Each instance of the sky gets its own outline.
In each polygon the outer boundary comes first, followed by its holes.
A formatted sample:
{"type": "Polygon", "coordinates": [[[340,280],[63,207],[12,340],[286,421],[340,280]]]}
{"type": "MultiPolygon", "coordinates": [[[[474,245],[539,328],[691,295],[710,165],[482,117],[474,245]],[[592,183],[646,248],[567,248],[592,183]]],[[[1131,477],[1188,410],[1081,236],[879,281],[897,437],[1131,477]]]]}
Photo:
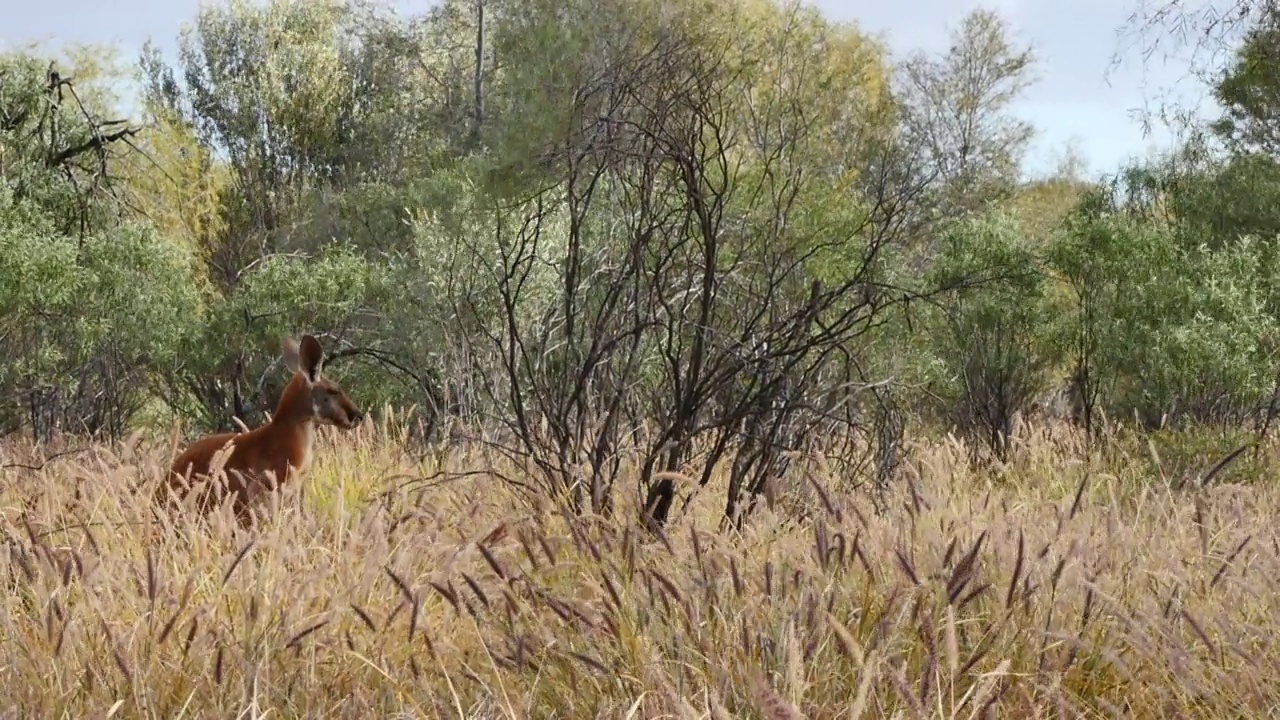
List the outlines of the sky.
{"type": "MultiPolygon", "coordinates": [[[[832,18],[855,21],[867,32],[882,34],[896,55],[918,50],[945,51],[949,35],[966,13],[981,6],[998,10],[1012,28],[1015,42],[1032,47],[1037,57],[1035,80],[1013,111],[1036,127],[1037,133],[1023,167],[1029,177],[1052,172],[1070,147],[1083,162],[1088,175],[1110,172],[1132,157],[1142,157],[1169,144],[1170,133],[1156,126],[1148,136],[1134,112],[1171,94],[1181,102],[1198,106],[1203,116],[1217,113],[1203,86],[1188,77],[1186,61],[1153,58],[1146,62],[1135,52],[1126,53],[1120,65],[1108,71],[1122,40],[1118,34],[1137,0],[810,0],[832,18]]],[[[182,24],[195,16],[200,0],[57,0],[57,10],[32,0],[0,0],[0,47],[39,41],[55,46],[61,42],[117,43],[126,58],[134,58],[149,36],[166,52],[174,48],[182,24]]],[[[432,0],[394,0],[398,7],[418,13],[430,5],[432,0]]]]}

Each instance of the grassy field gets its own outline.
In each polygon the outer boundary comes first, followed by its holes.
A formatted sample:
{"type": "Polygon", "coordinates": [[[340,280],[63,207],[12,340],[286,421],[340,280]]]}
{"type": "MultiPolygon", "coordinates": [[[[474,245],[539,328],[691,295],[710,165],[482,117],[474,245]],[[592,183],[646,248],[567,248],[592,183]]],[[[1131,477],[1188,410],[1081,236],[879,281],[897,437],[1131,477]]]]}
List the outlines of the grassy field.
{"type": "Polygon", "coordinates": [[[718,487],[702,492],[660,538],[619,520],[565,517],[485,474],[433,476],[485,469],[492,461],[465,447],[421,464],[399,452],[393,433],[364,428],[350,436],[324,435],[299,507],[295,494],[252,536],[219,519],[202,528],[183,518],[159,528],[134,489],[157,478],[169,445],[96,447],[40,463],[26,447],[0,446],[0,510],[8,539],[0,620],[4,646],[0,680],[6,717],[75,718],[798,718],[1269,717],[1280,709],[1280,596],[1273,587],[1280,573],[1275,524],[1280,495],[1272,485],[1226,485],[1196,492],[1170,490],[1144,446],[1115,443],[1104,459],[1087,463],[1078,439],[1064,428],[1039,428],[1000,475],[971,470],[959,442],[917,442],[885,514],[822,473],[784,493],[740,534],[716,532],[722,500],[718,487]]]}

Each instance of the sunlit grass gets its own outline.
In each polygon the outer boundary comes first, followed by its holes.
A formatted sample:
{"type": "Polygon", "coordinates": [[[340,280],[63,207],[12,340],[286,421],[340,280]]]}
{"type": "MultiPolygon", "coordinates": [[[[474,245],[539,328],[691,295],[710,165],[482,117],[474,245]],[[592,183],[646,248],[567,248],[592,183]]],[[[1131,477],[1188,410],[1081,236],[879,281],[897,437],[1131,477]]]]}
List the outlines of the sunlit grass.
{"type": "Polygon", "coordinates": [[[974,469],[961,442],[917,442],[883,513],[820,469],[798,473],[740,532],[717,532],[723,500],[719,486],[705,488],[659,537],[637,528],[632,493],[621,491],[616,518],[570,518],[480,470],[516,477],[518,470],[472,446],[417,457],[402,451],[398,429],[365,427],[350,435],[325,433],[302,492],[285,492],[258,530],[242,531],[221,515],[202,528],[183,516],[154,528],[144,492],[168,459],[169,445],[97,447],[46,462],[16,443],[2,448],[0,507],[8,540],[0,614],[5,646],[0,672],[4,708],[22,717],[438,717],[492,718],[1263,717],[1280,703],[1280,602],[1271,588],[1280,568],[1274,524],[1280,493],[1266,484],[1174,492],[1162,481],[1141,444],[1110,442],[1088,459],[1077,433],[1060,426],[1032,428],[1003,469],[974,469]]]}

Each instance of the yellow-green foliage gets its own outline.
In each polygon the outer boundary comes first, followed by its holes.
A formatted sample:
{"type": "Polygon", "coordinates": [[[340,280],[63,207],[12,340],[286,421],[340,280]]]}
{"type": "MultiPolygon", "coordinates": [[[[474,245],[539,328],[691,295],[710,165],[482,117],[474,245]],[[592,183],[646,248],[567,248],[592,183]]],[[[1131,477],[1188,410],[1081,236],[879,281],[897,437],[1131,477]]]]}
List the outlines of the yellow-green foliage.
{"type": "Polygon", "coordinates": [[[400,430],[366,427],[351,435],[323,434],[299,511],[295,492],[277,500],[277,511],[254,534],[236,531],[220,516],[203,528],[184,517],[155,528],[138,486],[154,482],[170,448],[95,447],[40,463],[27,448],[1,448],[3,521],[8,540],[0,615],[4,712],[20,717],[411,717],[522,718],[1259,717],[1280,700],[1274,623],[1280,604],[1270,585],[1280,567],[1273,529],[1280,493],[1262,485],[1174,495],[1153,477],[1144,458],[1113,444],[1106,466],[1086,462],[1078,434],[1061,427],[1033,428],[1020,440],[1000,482],[968,468],[965,449],[954,441],[918,443],[888,511],[877,515],[863,495],[835,493],[836,480],[818,472],[754,517],[741,534],[715,532],[721,500],[710,487],[659,538],[626,523],[634,509],[624,505],[617,519],[569,519],[495,477],[521,478],[518,468],[461,446],[417,464],[401,451],[400,430]]]}
{"type": "MultiPolygon", "coordinates": [[[[204,261],[208,261],[213,239],[226,231],[226,223],[218,208],[219,196],[231,187],[232,177],[227,165],[216,160],[208,150],[200,146],[193,132],[168,116],[156,107],[153,127],[135,143],[146,153],[130,154],[123,159],[121,171],[132,206],[143,212],[162,237],[180,244],[204,261]]],[[[202,274],[192,273],[193,279],[200,282],[202,274]]]]}

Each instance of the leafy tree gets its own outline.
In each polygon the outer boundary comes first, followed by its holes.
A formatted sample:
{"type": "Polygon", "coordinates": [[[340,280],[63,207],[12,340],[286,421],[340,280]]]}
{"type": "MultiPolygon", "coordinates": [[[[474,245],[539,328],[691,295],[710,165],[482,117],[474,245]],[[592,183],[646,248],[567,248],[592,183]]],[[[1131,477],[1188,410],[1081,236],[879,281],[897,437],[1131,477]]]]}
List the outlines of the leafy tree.
{"type": "Polygon", "coordinates": [[[968,13],[954,32],[949,50],[936,59],[918,52],[901,66],[900,93],[904,125],[912,144],[925,154],[922,169],[933,181],[932,213],[937,217],[955,217],[977,211],[984,203],[1009,196],[1016,187],[1020,163],[1033,133],[1032,126],[1010,114],[1011,105],[1031,82],[1034,57],[1030,49],[1017,47],[1010,41],[1006,22],[993,11],[981,10],[968,13]]]}
{"type": "MultiPolygon", "coordinates": [[[[177,362],[178,349],[196,317],[197,299],[190,283],[191,257],[144,227],[125,225],[83,238],[57,232],[57,222],[15,199],[11,191],[0,189],[0,308],[0,335],[9,351],[0,364],[0,392],[10,399],[23,399],[28,410],[25,424],[46,440],[55,429],[119,437],[146,403],[155,378],[177,362]]],[[[23,420],[10,410],[3,419],[11,431],[23,420]]]]}
{"type": "Polygon", "coordinates": [[[118,436],[150,398],[148,392],[157,373],[174,362],[174,350],[196,311],[189,254],[154,234],[149,223],[130,218],[134,176],[128,170],[142,166],[135,141],[144,129],[118,118],[120,70],[110,54],[84,48],[71,50],[65,72],[57,61],[30,51],[0,55],[0,257],[0,334],[8,351],[0,361],[0,397],[6,399],[1,421],[8,431],[26,425],[38,438],[49,439],[56,430],[118,436]]]}
{"type": "Polygon", "coordinates": [[[1005,204],[1009,211],[1016,216],[1029,243],[1040,252],[1045,248],[1089,193],[1096,189],[1096,185],[1085,178],[1082,173],[1080,157],[1072,151],[1061,160],[1058,168],[1051,175],[1026,181],[1019,185],[1005,204]]]}
{"type": "Polygon", "coordinates": [[[1223,116],[1211,125],[1212,129],[1237,152],[1257,152],[1280,158],[1280,137],[1275,128],[1276,117],[1280,117],[1280,9],[1266,7],[1249,29],[1228,65],[1213,88],[1215,98],[1223,109],[1223,116]]]}
{"type": "MultiPolygon", "coordinates": [[[[188,332],[180,334],[182,362],[167,366],[162,395],[171,407],[204,428],[232,429],[232,416],[244,422],[263,421],[284,387],[272,369],[278,367],[278,339],[299,327],[321,328],[336,341],[328,362],[336,366],[345,359],[343,342],[350,343],[352,321],[368,311],[363,301],[382,281],[382,268],[373,266],[349,250],[331,249],[312,257],[278,255],[269,257],[244,274],[237,292],[229,296],[206,292],[202,314],[189,320],[188,332]]],[[[344,372],[344,386],[358,388],[371,403],[391,398],[380,392],[377,377],[344,372]]]]}
{"type": "MultiPolygon", "coordinates": [[[[712,458],[697,484],[705,486],[718,459],[733,460],[726,516],[738,518],[741,498],[758,496],[767,477],[781,470],[782,448],[809,442],[823,405],[848,401],[819,383],[840,347],[864,333],[897,297],[881,289],[891,248],[900,238],[899,213],[915,189],[912,176],[884,163],[892,118],[879,48],[849,28],[832,25],[812,10],[766,3],[665,4],[620,2],[568,14],[495,10],[494,39],[497,55],[530,59],[496,74],[491,91],[513,103],[510,135],[490,135],[500,176],[483,186],[492,197],[474,220],[488,232],[464,235],[468,266],[480,268],[483,281],[461,315],[480,319],[497,307],[499,323],[480,323],[497,376],[484,379],[486,390],[523,456],[538,466],[550,489],[596,510],[607,509],[621,441],[642,442],[644,478],[681,467],[697,443],[710,442],[712,458]]],[[[668,477],[652,481],[645,499],[649,519],[664,522],[672,508],[676,488],[668,477]]]]}
{"type": "Polygon", "coordinates": [[[1038,265],[1038,259],[1027,246],[1015,219],[1004,213],[977,217],[954,225],[942,240],[941,252],[933,272],[938,285],[957,289],[942,306],[941,326],[934,335],[941,380],[961,431],[982,442],[1001,461],[1007,460],[1015,416],[1025,410],[1043,387],[1052,358],[1045,331],[1050,319],[1046,277],[1038,265]]]}
{"type": "Polygon", "coordinates": [[[1150,220],[1136,221],[1130,217],[1109,212],[1111,206],[1098,190],[1086,197],[1053,240],[1046,253],[1048,267],[1065,286],[1068,296],[1060,329],[1059,344],[1070,364],[1071,382],[1070,389],[1079,405],[1080,420],[1091,439],[1097,429],[1097,407],[1102,396],[1112,397],[1121,372],[1131,367],[1137,338],[1124,336],[1136,318],[1121,312],[1132,289],[1151,268],[1150,264],[1169,261],[1168,253],[1173,250],[1168,233],[1161,234],[1150,220]]]}
{"type": "Polygon", "coordinates": [[[1071,290],[1066,340],[1083,404],[1090,409],[1101,400],[1112,417],[1136,417],[1147,427],[1186,422],[1236,423],[1257,414],[1272,385],[1275,317],[1273,310],[1275,278],[1268,260],[1274,253],[1273,244],[1245,235],[1204,233],[1207,209],[1197,204],[1217,202],[1215,175],[1169,163],[1152,167],[1131,167],[1116,184],[1088,198],[1049,250],[1050,264],[1071,290]]]}

